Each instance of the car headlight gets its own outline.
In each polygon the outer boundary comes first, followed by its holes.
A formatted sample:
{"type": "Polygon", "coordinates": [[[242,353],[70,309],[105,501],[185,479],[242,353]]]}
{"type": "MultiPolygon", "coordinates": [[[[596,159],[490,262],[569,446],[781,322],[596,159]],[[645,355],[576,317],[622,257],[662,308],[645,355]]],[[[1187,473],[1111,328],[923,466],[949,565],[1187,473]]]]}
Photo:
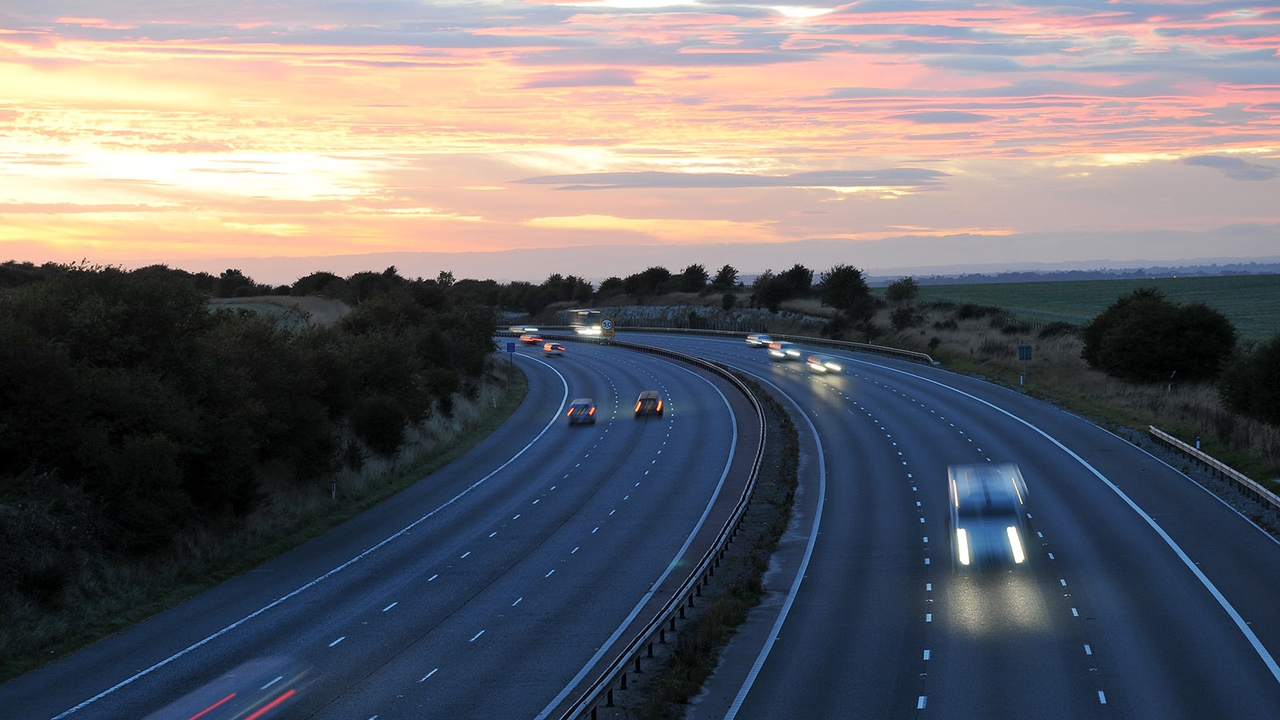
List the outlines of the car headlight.
{"type": "Polygon", "coordinates": [[[956,530],[956,538],[958,559],[962,565],[968,566],[971,560],[967,532],[963,527],[956,530]]]}
{"type": "Polygon", "coordinates": [[[1009,539],[1014,561],[1019,564],[1025,561],[1025,555],[1018,531],[1015,526],[1008,526],[1006,532],[1009,539]]]}

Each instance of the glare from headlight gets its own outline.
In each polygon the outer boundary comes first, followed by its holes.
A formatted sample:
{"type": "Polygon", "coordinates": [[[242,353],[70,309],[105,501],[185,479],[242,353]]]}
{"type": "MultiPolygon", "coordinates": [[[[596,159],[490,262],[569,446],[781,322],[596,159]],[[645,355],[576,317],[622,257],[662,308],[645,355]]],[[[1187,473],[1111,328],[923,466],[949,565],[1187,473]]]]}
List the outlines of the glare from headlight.
{"type": "Polygon", "coordinates": [[[1025,559],[1025,555],[1022,544],[1020,540],[1019,534],[1015,526],[1008,526],[1006,530],[1011,547],[1015,563],[1021,564],[1025,559]]]}
{"type": "Polygon", "coordinates": [[[832,362],[826,362],[825,365],[828,369],[836,371],[842,371],[842,366],[836,363],[832,362]]]}
{"type": "Polygon", "coordinates": [[[956,536],[958,557],[961,564],[967,566],[970,564],[970,558],[969,545],[967,537],[967,532],[963,527],[956,530],[956,536]]]}

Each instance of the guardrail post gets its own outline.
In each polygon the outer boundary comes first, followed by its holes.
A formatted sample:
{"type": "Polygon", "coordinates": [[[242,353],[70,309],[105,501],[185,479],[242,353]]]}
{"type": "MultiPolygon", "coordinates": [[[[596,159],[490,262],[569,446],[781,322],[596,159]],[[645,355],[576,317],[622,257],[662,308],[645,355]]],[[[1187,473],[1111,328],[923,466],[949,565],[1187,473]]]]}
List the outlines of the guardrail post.
{"type": "Polygon", "coordinates": [[[634,662],[634,672],[639,673],[641,672],[641,659],[639,655],[636,655],[634,662]]]}
{"type": "Polygon", "coordinates": [[[653,641],[650,641],[647,645],[647,657],[652,658],[654,657],[653,641]]]}
{"type": "Polygon", "coordinates": [[[613,694],[613,690],[614,689],[610,688],[607,693],[607,700],[605,706],[610,708],[615,707],[614,702],[613,694]]]}
{"type": "Polygon", "coordinates": [[[628,690],[627,677],[627,672],[622,672],[620,680],[620,690],[628,690]]]}

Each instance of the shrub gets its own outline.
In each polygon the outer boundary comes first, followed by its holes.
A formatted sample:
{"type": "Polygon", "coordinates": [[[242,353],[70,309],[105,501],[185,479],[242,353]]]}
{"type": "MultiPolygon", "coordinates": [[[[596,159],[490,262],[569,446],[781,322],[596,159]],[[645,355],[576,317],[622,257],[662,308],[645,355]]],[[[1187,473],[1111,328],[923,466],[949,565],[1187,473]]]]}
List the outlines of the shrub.
{"type": "Polygon", "coordinates": [[[1037,338],[1042,340],[1072,333],[1076,331],[1076,327],[1068,322],[1056,321],[1048,324],[1037,333],[1037,338]]]}
{"type": "Polygon", "coordinates": [[[352,431],[372,450],[384,456],[390,456],[399,450],[404,441],[406,417],[404,411],[396,401],[388,396],[379,394],[365,397],[357,403],[351,414],[352,431]]]}
{"type": "Polygon", "coordinates": [[[1141,288],[1120,298],[1084,327],[1082,357],[1091,366],[1115,377],[1141,382],[1155,382],[1172,379],[1191,381],[1214,379],[1234,350],[1236,338],[1234,327],[1225,316],[1201,303],[1179,305],[1168,300],[1156,288],[1141,288]]]}
{"type": "Polygon", "coordinates": [[[1233,359],[1224,370],[1219,385],[1220,398],[1225,406],[1242,414],[1272,425],[1280,426],[1280,332],[1268,341],[1250,352],[1244,353],[1233,359]]]}

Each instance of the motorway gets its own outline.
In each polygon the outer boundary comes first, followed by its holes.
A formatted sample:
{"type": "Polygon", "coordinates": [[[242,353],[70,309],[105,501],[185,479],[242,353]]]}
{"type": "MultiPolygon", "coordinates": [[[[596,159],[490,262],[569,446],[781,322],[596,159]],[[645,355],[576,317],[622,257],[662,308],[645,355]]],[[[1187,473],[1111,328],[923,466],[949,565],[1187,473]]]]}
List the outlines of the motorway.
{"type": "Polygon", "coordinates": [[[655,602],[703,550],[699,533],[718,531],[745,478],[732,463],[753,457],[759,430],[747,400],[723,380],[664,358],[612,348],[574,344],[564,357],[549,358],[524,346],[513,358],[530,378],[530,393],[507,423],[465,456],[370,511],[263,565],[155,617],[0,687],[0,717],[27,720],[99,718],[380,718],[534,717],[556,701],[615,641],[647,602],[655,602]],[[569,427],[564,414],[569,399],[592,396],[598,405],[596,424],[569,427]],[[659,390],[667,401],[662,417],[634,418],[631,408],[640,390],[659,390]]]}
{"type": "Polygon", "coordinates": [[[631,333],[619,339],[667,347],[723,363],[754,376],[793,410],[805,452],[795,521],[766,580],[774,594],[750,619],[688,715],[692,718],[1280,718],[1280,610],[1280,542],[1156,457],[1082,419],[1016,392],[916,363],[824,350],[841,357],[843,371],[814,375],[803,363],[771,361],[739,340],[631,333]],[[947,464],[1016,462],[1028,482],[1031,534],[1028,567],[973,576],[953,573],[948,533],[947,464]]]}
{"type": "MultiPolygon", "coordinates": [[[[1019,393],[924,365],[875,356],[827,351],[843,360],[842,371],[815,375],[802,364],[773,362],[738,339],[629,333],[622,340],[672,348],[741,369],[782,401],[795,417],[803,450],[795,519],[765,580],[772,592],[734,640],[702,695],[689,706],[690,718],[1280,718],[1280,543],[1165,463],[1087,421],[1019,393]],[[945,478],[947,464],[1015,462],[1026,477],[1030,498],[1028,567],[965,577],[952,571],[945,478]]],[[[572,342],[563,359],[522,349],[516,360],[530,377],[530,394],[509,422],[464,457],[373,510],[216,589],[0,688],[0,718],[189,718],[238,692],[280,704],[265,718],[535,718],[569,690],[677,569],[702,552],[693,536],[718,521],[734,475],[729,469],[751,434],[742,400],[727,385],[665,358],[572,342]],[[569,398],[595,397],[601,418],[595,426],[569,428],[561,415],[569,398]],[[662,419],[634,420],[630,405],[643,389],[660,389],[669,404],[662,419]]],[[[235,700],[202,717],[252,717],[225,713],[235,700]]]]}

